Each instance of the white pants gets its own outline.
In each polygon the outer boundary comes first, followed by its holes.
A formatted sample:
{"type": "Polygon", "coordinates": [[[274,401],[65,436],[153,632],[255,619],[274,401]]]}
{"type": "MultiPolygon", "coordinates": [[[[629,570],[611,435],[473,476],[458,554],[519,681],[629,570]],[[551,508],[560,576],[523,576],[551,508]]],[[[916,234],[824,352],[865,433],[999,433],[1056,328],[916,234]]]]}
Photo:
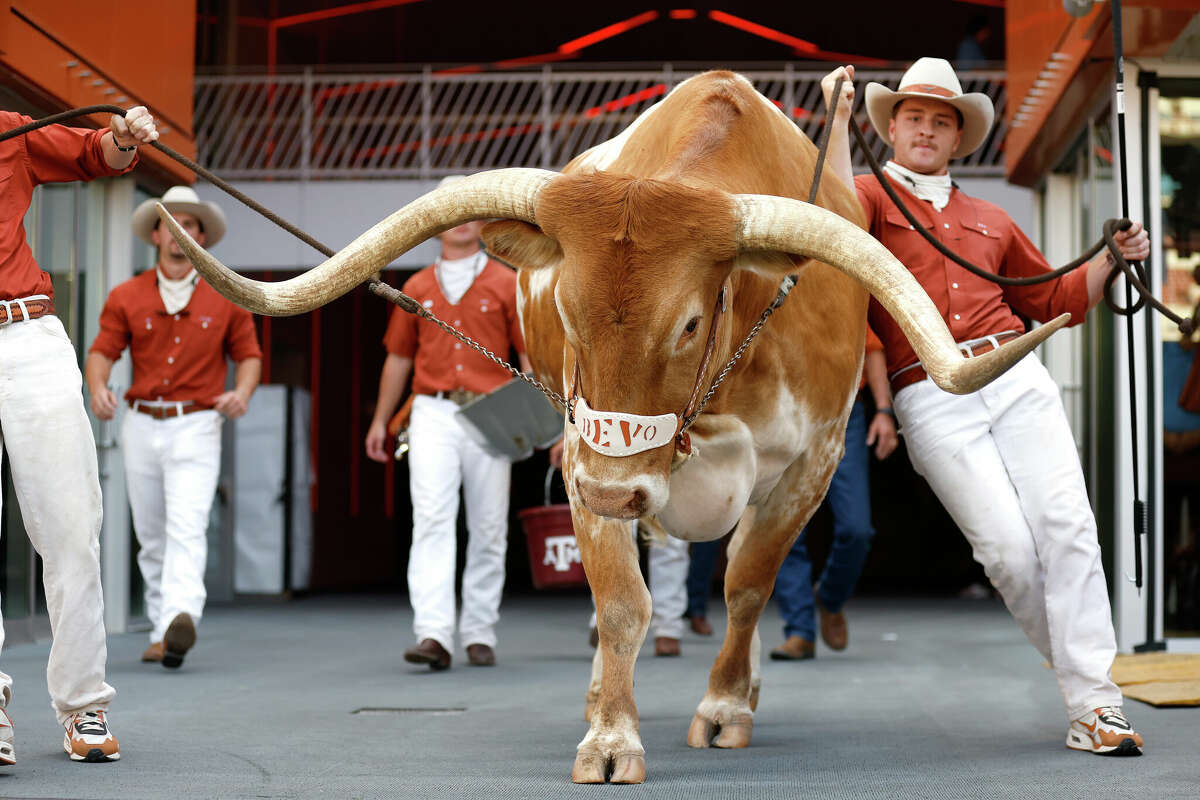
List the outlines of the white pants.
{"type": "Polygon", "coordinates": [[[683,616],[687,607],[687,594],[686,583],[690,562],[688,541],[666,535],[665,539],[652,541],[648,556],[649,588],[652,600],[651,633],[656,637],[681,638],[684,629],[683,616]]]}
{"type": "Polygon", "coordinates": [[[456,405],[448,400],[422,395],[414,399],[409,429],[410,445],[409,459],[413,530],[407,578],[417,642],[430,637],[452,652],[455,624],[455,587],[457,524],[460,486],[464,497],[469,538],[462,584],[462,605],[459,634],[462,645],[481,644],[496,646],[495,628],[504,581],[511,466],[507,460],[490,455],[467,435],[455,416],[456,405]]]}
{"type": "MultiPolygon", "coordinates": [[[[51,315],[0,326],[0,441],[8,452],[13,482],[27,534],[43,561],[43,579],[53,638],[47,669],[47,686],[60,724],[76,712],[107,708],[116,691],[105,682],[106,647],[99,555],[99,537],[102,510],[95,443],[82,400],[81,379],[76,353],[59,319],[51,315]]],[[[0,672],[0,704],[11,694],[12,678],[0,672]]],[[[3,627],[0,623],[0,647],[3,642],[3,627]]]]}
{"type": "Polygon", "coordinates": [[[893,402],[914,468],[926,478],[971,545],[975,556],[1032,643],[1053,666],[1070,720],[1098,706],[1122,704],[1122,694],[1109,675],[1116,647],[1096,527],[1076,449],[1056,385],[1037,358],[1030,354],[1010,371],[976,393],[960,397],[944,392],[928,379],[901,390],[893,402]]]}
{"type": "MultiPolygon", "coordinates": [[[[651,636],[681,639],[684,628],[683,617],[687,607],[687,593],[686,584],[690,563],[689,542],[669,536],[662,540],[651,539],[648,558],[649,587],[652,603],[651,636]]],[[[588,623],[590,628],[596,627],[597,621],[594,609],[588,623]]],[[[636,523],[632,523],[632,534],[636,536],[636,523]]],[[[595,603],[593,594],[593,608],[595,603]]]]}
{"type": "Polygon", "coordinates": [[[152,625],[150,642],[161,642],[169,624],[179,613],[186,613],[198,624],[207,598],[204,582],[207,552],[207,529],[220,469],[222,416],[212,409],[160,420],[132,409],[126,410],[121,434],[127,487],[134,528],[140,547],[138,562],[145,585],[146,611],[152,625]]]}

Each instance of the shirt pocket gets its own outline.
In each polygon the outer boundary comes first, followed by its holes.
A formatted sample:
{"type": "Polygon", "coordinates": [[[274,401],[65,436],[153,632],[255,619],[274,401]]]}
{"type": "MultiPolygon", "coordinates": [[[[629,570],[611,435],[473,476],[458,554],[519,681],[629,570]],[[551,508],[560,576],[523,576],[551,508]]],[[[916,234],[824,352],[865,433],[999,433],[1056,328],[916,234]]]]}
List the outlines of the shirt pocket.
{"type": "MultiPolygon", "coordinates": [[[[920,271],[921,267],[927,266],[940,257],[936,249],[903,215],[898,209],[890,208],[886,214],[884,228],[881,232],[881,241],[894,256],[910,270],[920,271]]],[[[927,229],[932,226],[926,224],[927,229]]]]}
{"type": "Polygon", "coordinates": [[[1000,260],[999,235],[988,228],[985,223],[962,221],[959,227],[959,254],[970,262],[992,274],[997,274],[1000,260]]]}

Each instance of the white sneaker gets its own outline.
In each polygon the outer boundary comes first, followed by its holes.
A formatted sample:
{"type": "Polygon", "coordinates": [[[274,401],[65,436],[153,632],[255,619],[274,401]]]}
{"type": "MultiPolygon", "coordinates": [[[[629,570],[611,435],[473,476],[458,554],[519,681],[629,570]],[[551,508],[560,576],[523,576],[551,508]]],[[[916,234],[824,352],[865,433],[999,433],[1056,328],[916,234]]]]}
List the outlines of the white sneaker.
{"type": "Polygon", "coordinates": [[[11,720],[7,713],[6,709],[0,707],[0,765],[15,765],[14,739],[13,728],[11,720]]]}
{"type": "Polygon", "coordinates": [[[120,756],[117,739],[112,735],[107,722],[105,711],[88,711],[72,715],[65,724],[64,748],[73,761],[82,761],[97,763],[119,760],[120,756]]]}
{"type": "Polygon", "coordinates": [[[1066,742],[1068,748],[1086,751],[1099,755],[1122,756],[1142,756],[1143,738],[1133,730],[1130,724],[1123,714],[1120,706],[1107,706],[1097,708],[1071,723],[1066,742]]]}

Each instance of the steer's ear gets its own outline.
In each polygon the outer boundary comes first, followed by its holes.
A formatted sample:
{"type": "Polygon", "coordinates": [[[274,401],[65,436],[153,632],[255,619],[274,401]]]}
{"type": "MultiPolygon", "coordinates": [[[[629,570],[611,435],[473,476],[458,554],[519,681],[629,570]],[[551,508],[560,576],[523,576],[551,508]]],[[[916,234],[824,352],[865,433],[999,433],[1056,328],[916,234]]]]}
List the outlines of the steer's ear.
{"type": "Polygon", "coordinates": [[[788,274],[796,274],[812,260],[803,256],[797,256],[773,250],[747,250],[739,253],[733,264],[733,270],[748,270],[764,277],[777,280],[788,274]]]}
{"type": "Polygon", "coordinates": [[[489,253],[496,258],[518,269],[536,270],[555,265],[562,259],[562,252],[557,241],[541,232],[538,228],[524,222],[513,220],[501,220],[489,223],[484,227],[481,234],[489,253]]]}

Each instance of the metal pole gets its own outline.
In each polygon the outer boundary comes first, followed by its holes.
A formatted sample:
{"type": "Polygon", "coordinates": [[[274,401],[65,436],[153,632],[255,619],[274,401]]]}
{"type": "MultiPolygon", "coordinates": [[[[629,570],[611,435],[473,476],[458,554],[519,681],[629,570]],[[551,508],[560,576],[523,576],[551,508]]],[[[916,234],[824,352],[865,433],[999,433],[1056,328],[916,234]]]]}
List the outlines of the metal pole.
{"type": "MultiPolygon", "coordinates": [[[[1136,382],[1134,371],[1135,359],[1133,314],[1126,315],[1127,367],[1129,374],[1129,397],[1131,424],[1131,446],[1134,502],[1134,535],[1135,583],[1140,593],[1143,583],[1143,561],[1141,547],[1146,528],[1146,505],[1141,498],[1140,481],[1141,469],[1138,444],[1136,382]]],[[[1120,0],[1111,1],[1114,45],[1115,87],[1114,105],[1117,125],[1121,211],[1123,217],[1129,218],[1125,122],[1124,79],[1121,14],[1120,0]]],[[[1127,279],[1125,285],[1125,300],[1127,308],[1132,308],[1132,287],[1127,279]]]]}

